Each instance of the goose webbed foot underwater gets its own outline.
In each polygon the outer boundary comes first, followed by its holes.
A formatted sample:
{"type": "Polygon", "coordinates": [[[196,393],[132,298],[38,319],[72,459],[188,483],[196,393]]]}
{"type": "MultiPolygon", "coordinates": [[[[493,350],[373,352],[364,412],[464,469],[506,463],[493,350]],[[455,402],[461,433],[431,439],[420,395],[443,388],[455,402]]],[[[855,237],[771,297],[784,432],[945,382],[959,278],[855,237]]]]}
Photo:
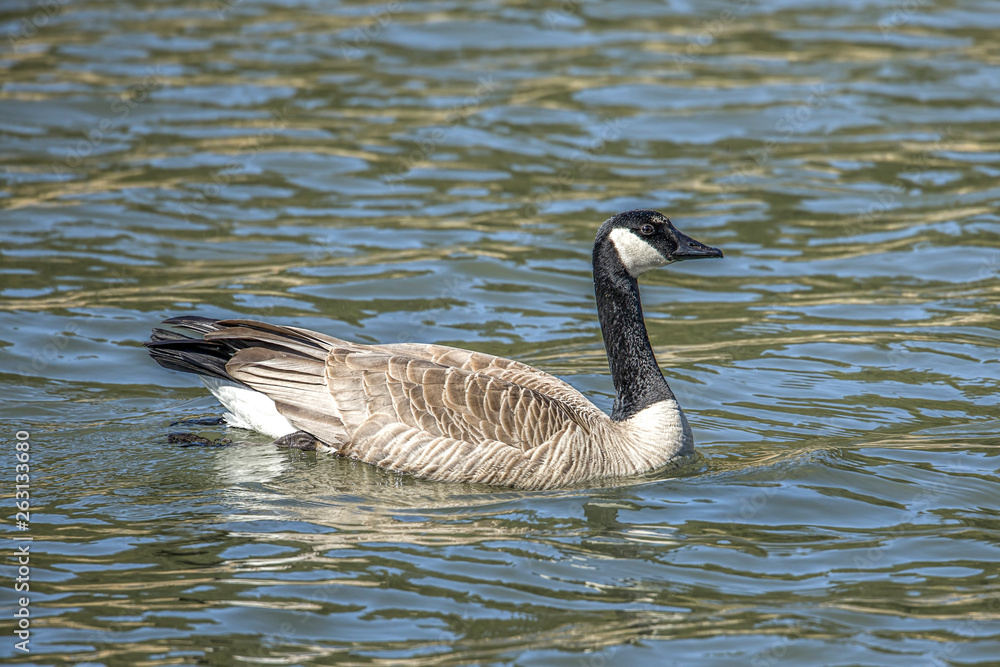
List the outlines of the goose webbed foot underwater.
{"type": "Polygon", "coordinates": [[[691,428],[655,359],[644,322],[637,279],[642,273],[681,260],[723,257],[722,251],[699,242],[678,231],[664,215],[648,209],[623,212],[605,221],[597,232],[592,255],[597,310],[616,394],[612,415],[607,415],[576,389],[554,376],[514,360],[441,345],[412,343],[364,345],[300,328],[241,319],[216,320],[193,315],[165,320],[170,329],[156,328],[146,345],[152,358],[165,368],[197,374],[226,409],[225,419],[229,426],[257,431],[276,439],[277,446],[332,452],[390,470],[436,481],[481,483],[527,489],[547,489],[597,479],[630,476],[654,470],[695,453],[691,428]]]}
{"type": "Polygon", "coordinates": [[[305,451],[322,451],[326,448],[319,440],[309,433],[302,431],[298,431],[279,437],[273,441],[272,445],[283,448],[299,449],[305,451]]]}

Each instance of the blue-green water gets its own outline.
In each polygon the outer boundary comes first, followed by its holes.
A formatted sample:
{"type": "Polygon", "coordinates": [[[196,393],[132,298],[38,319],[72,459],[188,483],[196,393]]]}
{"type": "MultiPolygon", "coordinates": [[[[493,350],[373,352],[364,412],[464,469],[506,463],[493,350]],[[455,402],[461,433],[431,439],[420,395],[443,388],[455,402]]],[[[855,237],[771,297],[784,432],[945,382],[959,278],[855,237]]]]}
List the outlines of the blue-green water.
{"type": "Polygon", "coordinates": [[[0,656],[8,663],[113,665],[346,664],[462,665],[1000,665],[1000,411],[998,405],[1000,298],[1000,46],[1000,15],[991,2],[717,3],[472,2],[264,3],[249,0],[155,3],[6,3],[0,14],[0,155],[0,412],[5,429],[0,482],[6,532],[30,541],[30,655],[16,649],[16,541],[5,540],[0,656]],[[703,459],[694,467],[626,482],[533,493],[416,481],[348,461],[269,448],[266,437],[170,423],[221,413],[192,378],[158,368],[140,347],[154,324],[171,315],[251,316],[369,342],[423,341],[452,344],[516,358],[562,376],[607,410],[613,399],[590,285],[589,246],[601,220],[637,207],[661,209],[685,232],[726,252],[724,261],[672,266],[643,280],[643,299],[654,349],[691,422],[703,459]],[[30,439],[30,520],[25,531],[14,524],[17,432],[30,439]],[[227,448],[179,447],[166,434],[191,429],[235,441],[227,448]]]}

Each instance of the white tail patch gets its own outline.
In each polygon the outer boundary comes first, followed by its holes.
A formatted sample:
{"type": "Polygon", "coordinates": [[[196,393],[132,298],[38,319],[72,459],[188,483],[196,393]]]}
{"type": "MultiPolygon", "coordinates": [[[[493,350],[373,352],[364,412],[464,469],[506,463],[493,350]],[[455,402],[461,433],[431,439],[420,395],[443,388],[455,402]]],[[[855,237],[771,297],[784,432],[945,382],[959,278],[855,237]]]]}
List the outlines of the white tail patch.
{"type": "Polygon", "coordinates": [[[223,416],[229,426],[251,430],[276,438],[298,431],[287,418],[279,413],[273,400],[262,393],[239,384],[211,377],[201,376],[202,382],[219,401],[228,412],[223,416]]]}
{"type": "Polygon", "coordinates": [[[664,266],[670,262],[650,244],[634,234],[630,229],[616,228],[611,231],[609,237],[617,252],[621,261],[631,276],[635,277],[647,271],[664,266]]]}

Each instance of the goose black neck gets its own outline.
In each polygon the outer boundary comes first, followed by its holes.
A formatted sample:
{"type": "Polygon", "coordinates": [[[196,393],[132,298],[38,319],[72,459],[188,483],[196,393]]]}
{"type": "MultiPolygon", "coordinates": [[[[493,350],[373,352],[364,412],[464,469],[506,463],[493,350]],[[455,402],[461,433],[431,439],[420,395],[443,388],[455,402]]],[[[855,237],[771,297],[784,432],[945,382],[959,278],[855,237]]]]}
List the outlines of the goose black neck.
{"type": "Polygon", "coordinates": [[[658,366],[648,336],[644,320],[637,281],[624,267],[613,244],[606,240],[595,244],[593,258],[595,290],[598,314],[616,393],[612,419],[618,421],[627,419],[648,406],[666,399],[672,399],[673,395],[658,366]]]}

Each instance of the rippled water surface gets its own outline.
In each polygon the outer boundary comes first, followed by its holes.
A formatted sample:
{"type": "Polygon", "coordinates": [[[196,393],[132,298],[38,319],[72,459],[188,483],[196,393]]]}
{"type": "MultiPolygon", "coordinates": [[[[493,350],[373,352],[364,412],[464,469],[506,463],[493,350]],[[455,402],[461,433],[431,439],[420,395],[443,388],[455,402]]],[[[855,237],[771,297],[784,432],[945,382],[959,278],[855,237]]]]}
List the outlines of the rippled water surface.
{"type": "MultiPolygon", "coordinates": [[[[1000,664],[1000,411],[998,407],[1000,296],[1000,14],[992,1],[845,2],[383,2],[21,2],[3,4],[0,99],[0,324],[5,532],[30,541],[30,655],[4,630],[0,655],[9,663],[115,665],[245,664],[822,665],[1000,664]],[[140,346],[159,319],[183,313],[262,318],[368,342],[436,341],[508,356],[555,372],[609,410],[612,391],[593,303],[589,253],[596,226],[618,210],[661,209],[694,238],[725,249],[726,260],[674,266],[643,279],[643,297],[651,339],[665,373],[691,420],[703,459],[683,470],[547,493],[423,482],[328,456],[272,449],[264,437],[177,422],[221,414],[192,377],[157,368],[140,346]],[[15,433],[30,437],[30,524],[19,532],[14,522],[15,433]],[[167,433],[189,430],[234,441],[221,449],[170,445],[167,433]]],[[[6,539],[2,591],[6,629],[16,608],[14,542],[6,539]]]]}

